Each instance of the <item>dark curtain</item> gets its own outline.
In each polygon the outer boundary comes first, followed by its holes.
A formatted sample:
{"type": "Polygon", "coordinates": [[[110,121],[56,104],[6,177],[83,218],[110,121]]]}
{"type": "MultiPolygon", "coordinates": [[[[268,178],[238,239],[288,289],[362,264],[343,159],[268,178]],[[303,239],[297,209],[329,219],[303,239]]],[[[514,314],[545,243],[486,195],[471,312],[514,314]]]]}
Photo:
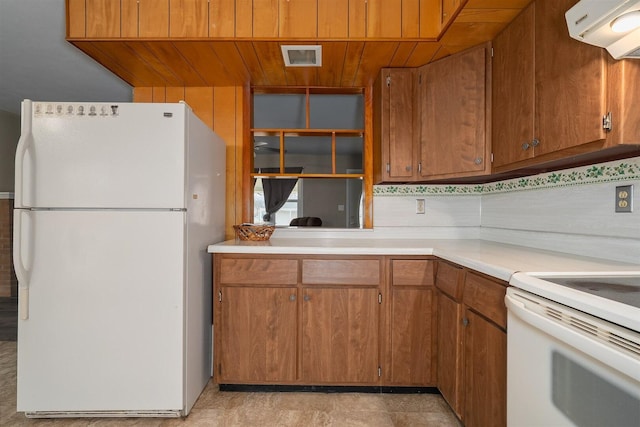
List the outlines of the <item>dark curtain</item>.
{"type": "MultiPolygon", "coordinates": [[[[262,178],[262,184],[264,192],[266,214],[263,216],[263,220],[267,222],[271,221],[271,216],[281,208],[286,202],[297,182],[298,178],[262,178]]],[[[258,170],[262,173],[279,173],[281,168],[261,168],[258,170]]],[[[285,168],[285,173],[302,173],[302,167],[297,167],[295,168],[285,168]]]]}

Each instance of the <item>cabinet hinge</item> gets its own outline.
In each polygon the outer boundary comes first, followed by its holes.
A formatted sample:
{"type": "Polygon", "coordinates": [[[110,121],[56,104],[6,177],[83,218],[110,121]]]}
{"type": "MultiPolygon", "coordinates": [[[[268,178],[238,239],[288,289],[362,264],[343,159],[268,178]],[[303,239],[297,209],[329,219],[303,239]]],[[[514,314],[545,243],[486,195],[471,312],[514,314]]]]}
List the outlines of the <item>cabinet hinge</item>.
{"type": "Polygon", "coordinates": [[[378,295],[378,303],[381,304],[382,304],[382,295],[380,292],[378,295]]]}
{"type": "Polygon", "coordinates": [[[391,77],[389,76],[387,76],[386,80],[386,84],[389,88],[390,87],[391,81],[391,77]]]}
{"type": "Polygon", "coordinates": [[[612,130],[612,116],[611,112],[608,112],[604,117],[603,115],[602,125],[603,129],[608,132],[612,130]]]}
{"type": "Polygon", "coordinates": [[[386,172],[389,173],[390,173],[390,163],[386,163],[386,172]]]}
{"type": "Polygon", "coordinates": [[[381,367],[378,367],[378,376],[381,377],[382,375],[382,371],[381,367]]]}
{"type": "Polygon", "coordinates": [[[218,293],[218,298],[219,302],[222,302],[222,293],[220,290],[218,293]]]}
{"type": "Polygon", "coordinates": [[[494,56],[494,49],[495,48],[491,47],[491,58],[495,57],[494,56]]]}
{"type": "Polygon", "coordinates": [[[495,154],[491,153],[490,158],[490,162],[493,163],[494,161],[494,155],[495,154]]]}

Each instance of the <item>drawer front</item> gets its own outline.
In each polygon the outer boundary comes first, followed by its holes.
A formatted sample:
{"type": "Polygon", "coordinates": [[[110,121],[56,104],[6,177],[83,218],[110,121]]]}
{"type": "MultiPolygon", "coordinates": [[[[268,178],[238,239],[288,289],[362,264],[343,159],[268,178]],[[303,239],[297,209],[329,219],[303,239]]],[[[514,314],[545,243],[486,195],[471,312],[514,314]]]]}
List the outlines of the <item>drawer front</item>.
{"type": "Polygon", "coordinates": [[[460,301],[462,297],[464,271],[462,268],[454,266],[445,262],[439,261],[436,278],[436,287],[456,301],[460,301]]]}
{"type": "Polygon", "coordinates": [[[468,272],[466,276],[463,303],[473,309],[506,330],[506,321],[507,313],[504,300],[507,286],[497,282],[476,274],[468,272]]]}
{"type": "Polygon", "coordinates": [[[368,285],[378,286],[381,282],[381,259],[376,259],[340,260],[304,259],[302,265],[302,283],[307,284],[368,285]]]}
{"type": "Polygon", "coordinates": [[[391,263],[392,285],[397,286],[434,286],[434,261],[430,260],[401,260],[393,259],[391,263]]]}
{"type": "Polygon", "coordinates": [[[221,283],[230,284],[267,284],[271,285],[284,284],[297,284],[298,276],[298,261],[293,259],[274,259],[252,258],[223,258],[221,262],[220,279],[221,283]]]}

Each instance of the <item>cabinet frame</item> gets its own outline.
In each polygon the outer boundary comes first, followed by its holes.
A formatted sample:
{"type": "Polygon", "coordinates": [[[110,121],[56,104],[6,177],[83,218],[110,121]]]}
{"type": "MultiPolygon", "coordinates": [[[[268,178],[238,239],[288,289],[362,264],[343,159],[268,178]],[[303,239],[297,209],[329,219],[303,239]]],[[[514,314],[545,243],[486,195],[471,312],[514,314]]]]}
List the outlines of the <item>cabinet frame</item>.
{"type": "Polygon", "coordinates": [[[442,364],[438,366],[438,386],[444,398],[464,424],[471,427],[489,425],[506,426],[506,308],[504,301],[507,283],[484,274],[443,261],[438,261],[438,272],[436,276],[436,286],[438,290],[438,359],[443,359],[442,364]],[[452,330],[447,329],[442,323],[445,319],[453,322],[452,330]],[[452,272],[452,268],[458,270],[457,278],[452,272]],[[446,273],[439,279],[440,272],[446,273]]]}
{"type": "MultiPolygon", "coordinates": [[[[385,278],[385,266],[384,257],[367,255],[357,256],[306,255],[224,254],[213,254],[213,295],[214,355],[213,359],[214,381],[224,384],[276,384],[283,385],[380,386],[381,347],[380,343],[381,337],[380,329],[384,322],[382,303],[385,278]],[[220,364],[224,357],[224,337],[220,334],[225,329],[222,306],[225,302],[225,289],[285,289],[296,296],[296,362],[296,376],[278,379],[272,377],[268,380],[248,378],[226,378],[220,364]],[[304,365],[305,315],[308,311],[305,304],[316,302],[323,304],[332,304],[331,299],[337,296],[341,297],[333,302],[348,305],[346,315],[351,316],[349,308],[366,310],[364,317],[356,313],[351,318],[351,322],[370,322],[372,313],[377,315],[374,324],[366,323],[361,342],[367,348],[374,348],[374,354],[366,353],[368,364],[373,372],[362,372],[359,359],[349,365],[347,372],[353,377],[339,380],[330,373],[309,371],[308,365],[304,365]],[[240,268],[247,272],[224,272],[224,268],[240,268]],[[275,279],[265,279],[271,272],[275,279]],[[313,378],[304,378],[305,371],[313,378]],[[344,300],[344,295],[339,295],[346,292],[348,300],[344,300]],[[320,274],[324,267],[326,275],[320,274]],[[310,272],[305,275],[305,267],[310,272]],[[372,358],[376,360],[372,368],[372,358]]],[[[332,358],[329,354],[320,356],[315,365],[324,366],[323,357],[332,358]]],[[[347,344],[357,347],[361,341],[352,342],[348,340],[347,344]]],[[[353,330],[357,332],[362,328],[355,326],[353,330]]]]}

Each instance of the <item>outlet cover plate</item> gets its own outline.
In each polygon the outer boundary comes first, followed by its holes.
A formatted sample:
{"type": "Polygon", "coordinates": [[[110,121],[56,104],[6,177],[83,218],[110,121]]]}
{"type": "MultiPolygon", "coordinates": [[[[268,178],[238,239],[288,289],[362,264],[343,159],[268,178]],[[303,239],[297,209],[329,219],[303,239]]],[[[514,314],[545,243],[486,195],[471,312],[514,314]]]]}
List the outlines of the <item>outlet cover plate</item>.
{"type": "Polygon", "coordinates": [[[616,186],[615,205],[615,213],[631,213],[633,210],[633,185],[626,185],[622,186],[616,186]]]}

